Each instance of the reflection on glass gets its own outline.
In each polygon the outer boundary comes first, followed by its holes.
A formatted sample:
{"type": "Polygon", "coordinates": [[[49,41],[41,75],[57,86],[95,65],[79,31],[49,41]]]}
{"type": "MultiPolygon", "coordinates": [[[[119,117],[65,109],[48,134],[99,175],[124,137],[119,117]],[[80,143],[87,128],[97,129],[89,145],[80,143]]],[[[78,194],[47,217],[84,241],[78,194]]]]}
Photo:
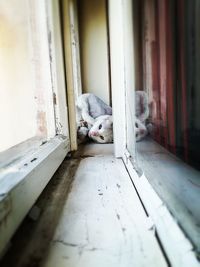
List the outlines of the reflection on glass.
{"type": "MultiPolygon", "coordinates": [[[[136,86],[137,90],[144,90],[147,94],[149,109],[149,116],[145,123],[150,135],[154,140],[179,157],[188,163],[200,169],[200,59],[200,40],[199,36],[200,10],[200,4],[198,0],[190,1],[145,1],[136,4],[138,12],[135,18],[136,62],[136,86]]],[[[138,105],[136,96],[136,117],[138,105]]]]}

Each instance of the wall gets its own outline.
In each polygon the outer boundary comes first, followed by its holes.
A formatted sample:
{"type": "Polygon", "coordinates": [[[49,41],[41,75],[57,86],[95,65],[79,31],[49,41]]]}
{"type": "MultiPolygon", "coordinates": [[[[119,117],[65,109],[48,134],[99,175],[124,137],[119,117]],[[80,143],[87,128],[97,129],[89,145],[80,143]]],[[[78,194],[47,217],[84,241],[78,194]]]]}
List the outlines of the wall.
{"type": "Polygon", "coordinates": [[[79,25],[80,43],[81,65],[82,82],[83,92],[90,92],[95,94],[102,98],[106,103],[110,104],[109,87],[109,82],[108,59],[107,33],[106,12],[106,0],[86,0],[82,1],[78,1],[79,17],[79,25]]]}

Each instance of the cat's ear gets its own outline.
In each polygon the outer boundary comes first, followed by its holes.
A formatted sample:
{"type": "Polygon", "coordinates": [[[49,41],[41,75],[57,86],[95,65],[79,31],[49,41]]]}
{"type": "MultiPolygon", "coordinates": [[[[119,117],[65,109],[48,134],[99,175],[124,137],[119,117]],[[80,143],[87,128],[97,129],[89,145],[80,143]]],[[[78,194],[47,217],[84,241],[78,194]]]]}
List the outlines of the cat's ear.
{"type": "Polygon", "coordinates": [[[109,119],[108,117],[106,121],[108,121],[108,122],[113,124],[113,117],[111,116],[109,116],[109,119]]]}
{"type": "Polygon", "coordinates": [[[106,119],[106,124],[112,127],[113,127],[113,121],[109,119],[106,119]]]}

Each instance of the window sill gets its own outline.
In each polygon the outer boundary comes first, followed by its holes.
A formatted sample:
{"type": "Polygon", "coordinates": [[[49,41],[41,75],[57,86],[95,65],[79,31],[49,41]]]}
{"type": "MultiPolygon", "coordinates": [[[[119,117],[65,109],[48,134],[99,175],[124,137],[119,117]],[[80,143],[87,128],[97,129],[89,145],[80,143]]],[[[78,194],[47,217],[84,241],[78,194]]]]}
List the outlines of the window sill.
{"type": "Polygon", "coordinates": [[[137,161],[139,166],[142,170],[150,183],[171,212],[187,235],[193,243],[198,251],[200,251],[200,242],[199,244],[200,236],[199,226],[200,220],[200,211],[199,207],[200,197],[200,172],[191,167],[170,153],[165,149],[151,139],[147,139],[137,144],[137,161]]]}
{"type": "Polygon", "coordinates": [[[48,142],[40,146],[36,149],[26,154],[14,163],[1,169],[0,178],[0,255],[3,253],[10,239],[26,215],[57,169],[70,149],[69,140],[61,136],[57,136],[48,142]]]}
{"type": "Polygon", "coordinates": [[[138,168],[135,164],[128,151],[125,152],[124,161],[133,183],[148,215],[151,219],[154,225],[155,233],[160,241],[164,252],[169,262],[173,266],[199,266],[198,258],[199,232],[198,225],[199,219],[199,202],[200,196],[199,192],[200,188],[194,184],[199,184],[199,172],[184,163],[178,159],[152,140],[148,139],[136,144],[137,158],[136,160],[138,168]]]}

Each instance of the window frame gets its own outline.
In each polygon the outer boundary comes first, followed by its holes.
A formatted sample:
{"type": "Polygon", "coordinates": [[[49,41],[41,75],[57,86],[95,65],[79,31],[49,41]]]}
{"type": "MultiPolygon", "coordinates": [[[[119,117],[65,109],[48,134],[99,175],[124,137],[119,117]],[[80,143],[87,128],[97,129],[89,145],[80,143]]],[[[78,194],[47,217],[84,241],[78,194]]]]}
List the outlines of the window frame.
{"type": "Polygon", "coordinates": [[[177,220],[170,212],[164,201],[159,197],[143,172],[139,174],[137,169],[135,168],[134,161],[130,155],[127,152],[123,158],[124,163],[129,173],[131,179],[137,191],[140,198],[149,217],[152,221],[155,233],[160,241],[162,247],[166,255],[172,266],[191,266],[198,267],[199,263],[197,259],[195,254],[194,247],[189,238],[185,234],[181,228],[177,220]]]}
{"type": "MultiPolygon", "coordinates": [[[[68,102],[69,120],[69,124],[70,132],[69,130],[70,137],[71,151],[75,151],[78,147],[77,138],[76,113],[75,102],[77,90],[82,90],[80,81],[81,77],[80,70],[79,54],[79,50],[74,48],[74,35],[78,35],[77,19],[77,8],[75,0],[63,0],[61,2],[62,14],[61,12],[63,31],[63,41],[64,49],[65,67],[65,71],[67,79],[66,84],[67,82],[67,96],[68,102]],[[79,86],[76,84],[79,79],[79,86]],[[77,69],[79,65],[79,70],[77,69]]],[[[77,40],[76,46],[79,45],[77,40]]]]}
{"type": "MultiPolygon", "coordinates": [[[[113,122],[114,140],[115,156],[122,158],[135,188],[152,223],[152,225],[165,254],[168,259],[173,266],[181,266],[186,265],[195,266],[199,266],[199,264],[195,254],[193,245],[189,239],[182,230],[177,221],[172,215],[168,209],[166,203],[163,202],[152,187],[144,173],[136,164],[136,160],[134,136],[134,128],[132,134],[133,139],[130,143],[127,125],[130,123],[130,117],[127,112],[129,98],[127,98],[130,84],[131,85],[130,81],[133,81],[132,85],[136,82],[129,77],[130,64],[134,65],[133,58],[127,56],[127,51],[132,51],[129,46],[133,46],[134,36],[127,33],[132,29],[128,27],[129,23],[133,23],[132,16],[133,9],[131,0],[126,1],[120,0],[109,0],[109,20],[111,69],[111,74],[113,113],[113,122]],[[131,149],[134,151],[131,154],[131,149]]],[[[135,103],[132,97],[132,108],[135,109],[135,103]]],[[[134,85],[130,88],[134,91],[134,85]]]]}
{"type": "Polygon", "coordinates": [[[1,213],[0,220],[0,254],[2,254],[8,244],[10,239],[30,209],[37,199],[65,157],[70,150],[69,139],[62,136],[56,136],[46,143],[36,148],[34,154],[32,151],[13,164],[8,165],[1,173],[0,182],[0,209],[1,213]]]}
{"type": "Polygon", "coordinates": [[[146,138],[143,142],[136,144],[137,148],[137,165],[143,172],[151,185],[170,211],[193,244],[193,250],[198,253],[200,247],[199,243],[200,233],[198,228],[199,214],[199,188],[200,184],[199,182],[200,172],[187,164],[172,154],[159,144],[150,138],[146,138]]]}

